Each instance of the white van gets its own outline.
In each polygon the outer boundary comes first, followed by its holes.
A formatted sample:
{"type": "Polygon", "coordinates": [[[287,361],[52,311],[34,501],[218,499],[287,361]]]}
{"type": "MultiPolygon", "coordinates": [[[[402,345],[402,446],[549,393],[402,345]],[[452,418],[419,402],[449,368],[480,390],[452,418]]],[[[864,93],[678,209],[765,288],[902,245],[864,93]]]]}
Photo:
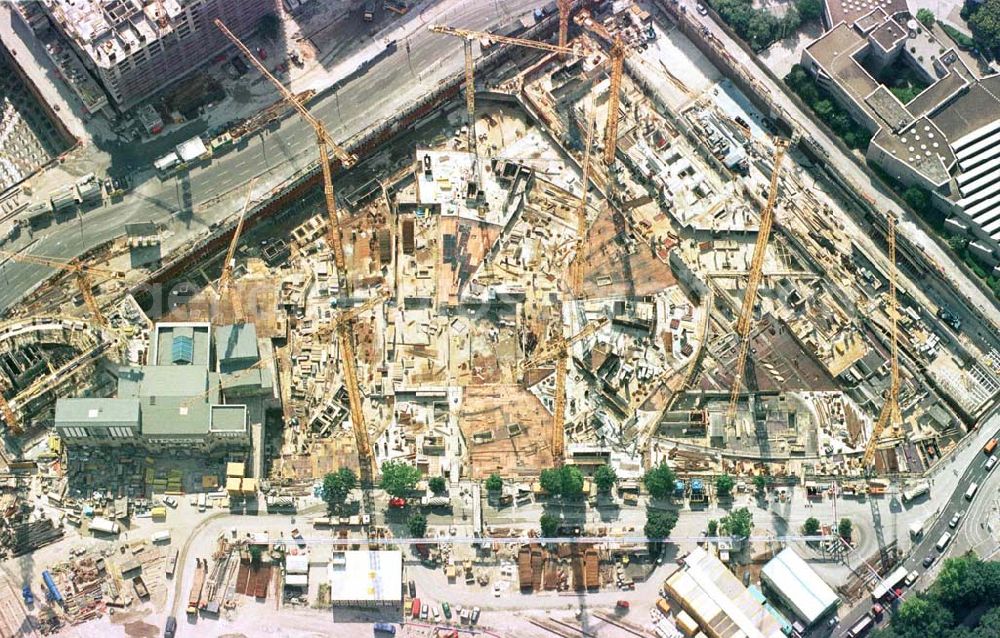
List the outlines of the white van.
{"type": "Polygon", "coordinates": [[[945,532],[940,538],[935,547],[939,552],[943,551],[950,542],[952,538],[952,534],[945,532]]]}
{"type": "Polygon", "coordinates": [[[157,543],[170,542],[171,534],[169,530],[164,530],[162,531],[158,531],[151,535],[151,540],[153,544],[157,543]]]}
{"type": "Polygon", "coordinates": [[[975,494],[978,489],[978,485],[976,483],[972,483],[969,487],[965,494],[965,499],[971,501],[975,494]]]}

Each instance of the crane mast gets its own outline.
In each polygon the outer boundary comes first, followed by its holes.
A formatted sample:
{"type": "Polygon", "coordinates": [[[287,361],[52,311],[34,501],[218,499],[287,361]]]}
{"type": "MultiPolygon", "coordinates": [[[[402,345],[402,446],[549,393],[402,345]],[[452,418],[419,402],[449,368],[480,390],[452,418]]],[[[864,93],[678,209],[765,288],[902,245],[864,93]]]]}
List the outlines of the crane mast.
{"type": "Polygon", "coordinates": [[[241,324],[245,321],[242,302],[233,285],[232,271],[234,267],[235,253],[244,226],[246,211],[250,204],[254,186],[257,178],[253,177],[249,185],[246,199],[240,213],[235,231],[228,248],[218,284],[220,299],[229,297],[234,312],[234,323],[241,324]]]}
{"type": "Polygon", "coordinates": [[[225,26],[221,20],[216,19],[212,22],[241,52],[256,69],[273,84],[282,96],[315,131],[323,176],[324,196],[328,220],[326,242],[333,252],[341,293],[349,294],[349,279],[346,274],[346,265],[340,231],[340,224],[336,206],[329,153],[331,148],[335,155],[346,168],[357,162],[357,157],[344,149],[331,138],[322,122],[313,117],[298,98],[276,78],[271,74],[243,42],[225,26]]]}
{"type": "Polygon", "coordinates": [[[611,66],[607,120],[605,128],[604,145],[604,163],[609,166],[614,163],[617,143],[617,134],[619,119],[619,106],[621,86],[626,51],[624,44],[620,36],[616,35],[612,44],[610,56],[610,62],[611,66]]]}
{"type": "Polygon", "coordinates": [[[890,264],[888,271],[889,294],[888,305],[891,336],[890,384],[888,395],[867,443],[861,466],[867,470],[872,470],[877,446],[886,427],[890,425],[897,426],[902,422],[898,400],[900,381],[898,358],[898,343],[897,300],[896,292],[897,284],[896,248],[895,228],[896,219],[890,214],[887,219],[888,224],[887,233],[888,253],[890,264]]]}
{"type": "Polygon", "coordinates": [[[559,46],[566,47],[568,38],[568,27],[571,9],[572,9],[572,0],[557,0],[557,4],[559,13],[558,40],[559,46]]]}
{"type": "Polygon", "coordinates": [[[576,296],[581,296],[582,292],[583,268],[583,252],[587,231],[587,198],[590,185],[590,164],[591,152],[594,129],[594,120],[591,116],[588,120],[588,125],[583,162],[582,191],[577,210],[577,238],[575,255],[571,267],[571,289],[576,296]]]}
{"type": "MultiPolygon", "coordinates": [[[[0,415],[13,435],[20,435],[23,431],[20,420],[2,393],[4,388],[0,387],[0,415]]],[[[0,442],[0,448],[2,448],[2,442],[0,442]]]]}
{"type": "Polygon", "coordinates": [[[570,360],[571,347],[576,343],[591,336],[605,326],[608,322],[607,317],[602,317],[585,326],[580,332],[569,338],[558,336],[549,341],[544,348],[522,364],[522,369],[535,368],[552,361],[555,365],[555,389],[553,413],[553,426],[551,446],[554,463],[561,464],[564,455],[566,375],[570,360]]]}
{"type": "Polygon", "coordinates": [[[737,334],[740,341],[736,368],[727,411],[726,423],[733,424],[735,420],[742,381],[745,372],[750,343],[749,336],[753,321],[753,313],[762,276],[765,256],[774,217],[774,208],[777,200],[781,164],[789,142],[778,138],[775,142],[775,149],[767,202],[760,216],[760,225],[753,253],[743,302],[737,324],[737,334]]]}

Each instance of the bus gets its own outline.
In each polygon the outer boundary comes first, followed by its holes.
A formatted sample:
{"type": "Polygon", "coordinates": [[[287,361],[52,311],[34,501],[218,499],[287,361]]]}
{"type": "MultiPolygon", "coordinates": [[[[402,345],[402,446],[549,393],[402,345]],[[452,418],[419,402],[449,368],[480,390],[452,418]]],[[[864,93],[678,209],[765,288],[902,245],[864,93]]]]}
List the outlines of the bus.
{"type": "Polygon", "coordinates": [[[875,625],[871,615],[866,615],[847,632],[848,638],[856,638],[864,635],[875,625]]]}
{"type": "Polygon", "coordinates": [[[907,568],[901,566],[880,581],[871,594],[873,601],[877,602],[881,600],[891,593],[906,577],[908,573],[907,568]]]}

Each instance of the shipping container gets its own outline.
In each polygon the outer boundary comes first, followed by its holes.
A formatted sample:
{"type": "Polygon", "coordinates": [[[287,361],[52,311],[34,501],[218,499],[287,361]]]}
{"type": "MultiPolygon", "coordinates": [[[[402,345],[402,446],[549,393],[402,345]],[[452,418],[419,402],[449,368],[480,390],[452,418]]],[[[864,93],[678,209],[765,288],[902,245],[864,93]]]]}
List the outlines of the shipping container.
{"type": "Polygon", "coordinates": [[[110,534],[119,534],[120,528],[118,524],[108,519],[101,517],[97,517],[92,519],[89,525],[89,529],[93,532],[95,531],[110,534]]]}

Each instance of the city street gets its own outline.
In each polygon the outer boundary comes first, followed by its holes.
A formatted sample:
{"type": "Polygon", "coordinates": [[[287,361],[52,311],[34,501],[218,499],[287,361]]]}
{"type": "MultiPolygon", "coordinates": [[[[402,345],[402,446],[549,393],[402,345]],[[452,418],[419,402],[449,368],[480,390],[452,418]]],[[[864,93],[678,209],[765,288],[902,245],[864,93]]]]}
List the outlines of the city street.
{"type": "MultiPolygon", "coordinates": [[[[33,236],[25,231],[17,242],[4,247],[15,251],[34,240],[30,253],[70,258],[122,234],[126,223],[150,221],[167,226],[172,235],[164,244],[164,253],[190,243],[192,238],[238,210],[244,197],[243,187],[257,175],[256,194],[264,193],[317,161],[314,133],[305,122],[293,115],[283,120],[277,129],[265,131],[247,143],[211,160],[209,164],[161,181],[150,169],[133,177],[135,188],[119,201],[82,213],[77,217],[35,232],[33,236]]],[[[511,0],[500,5],[488,0],[445,0],[423,11],[411,11],[374,38],[340,54],[345,58],[366,47],[375,50],[384,48],[383,37],[395,37],[400,28],[409,34],[408,43],[335,92],[314,100],[309,110],[325,124],[332,137],[342,143],[390,116],[438,86],[442,79],[463,69],[462,46],[458,39],[430,33],[425,26],[439,19],[455,26],[487,31],[537,7],[535,0],[511,0]]],[[[7,262],[0,266],[0,310],[11,306],[40,281],[51,274],[51,270],[34,265],[7,262]]],[[[5,30],[9,28],[10,7],[1,7],[5,30]]]]}

